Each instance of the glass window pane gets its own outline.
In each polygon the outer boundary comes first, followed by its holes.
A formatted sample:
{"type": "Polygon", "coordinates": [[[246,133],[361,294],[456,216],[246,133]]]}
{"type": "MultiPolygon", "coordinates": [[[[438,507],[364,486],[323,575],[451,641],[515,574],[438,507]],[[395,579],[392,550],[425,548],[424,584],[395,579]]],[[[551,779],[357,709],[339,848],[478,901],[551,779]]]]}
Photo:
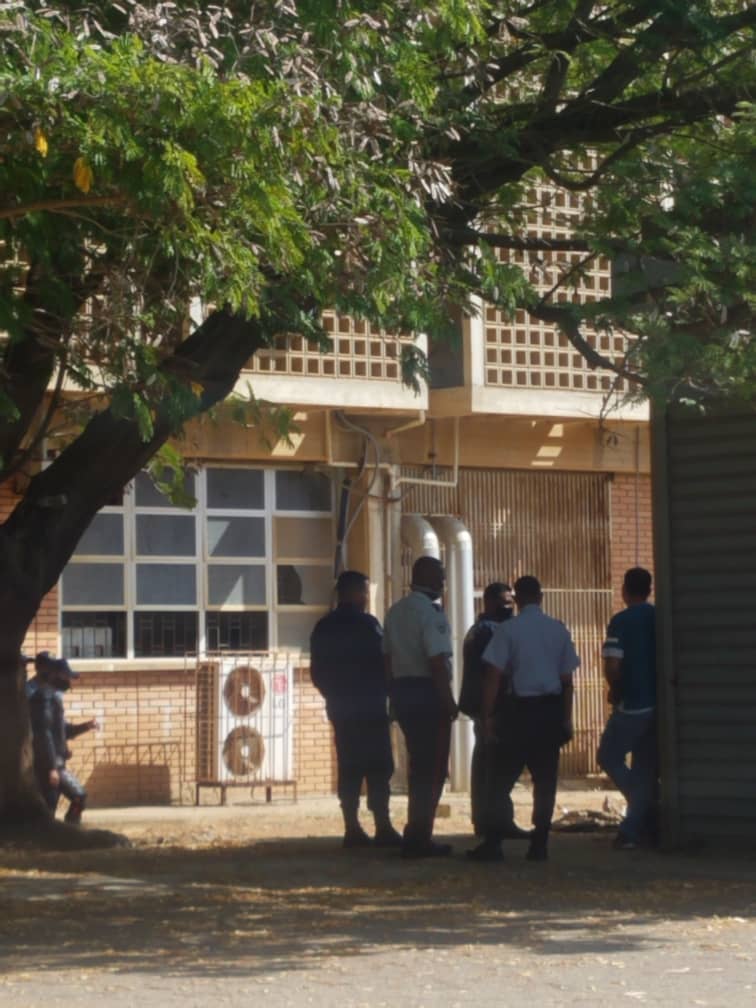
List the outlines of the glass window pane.
{"type": "Polygon", "coordinates": [[[124,533],[123,516],[119,514],[98,514],[94,518],[80,540],[75,551],[75,555],[124,555],[124,533]]]}
{"type": "Polygon", "coordinates": [[[275,473],[276,489],[276,506],[277,510],[332,511],[331,482],[324,474],[313,471],[280,470],[275,473]]]}
{"type": "Polygon", "coordinates": [[[61,627],[62,653],[70,658],[126,657],[126,614],[122,612],[77,612],[62,612],[61,627]]]}
{"type": "Polygon", "coordinates": [[[269,648],[268,623],[268,612],[220,612],[206,612],[206,628],[207,650],[212,651],[223,650],[246,651],[263,651],[269,648]]]}
{"type": "Polygon", "coordinates": [[[279,564],[276,569],[277,577],[277,600],[279,605],[319,605],[326,608],[330,606],[334,582],[331,567],[279,564]]]}
{"type": "MultiPolygon", "coordinates": [[[[140,472],[136,477],[134,482],[135,490],[135,502],[137,507],[176,507],[169,498],[163,495],[155,486],[150,476],[144,472],[140,472]]],[[[187,495],[192,498],[196,498],[195,479],[195,474],[187,471],[184,475],[184,488],[187,495]]]]}
{"type": "Polygon", "coordinates": [[[208,600],[210,605],[264,605],[266,601],[265,582],[265,566],[219,565],[213,564],[208,566],[208,600]]]}
{"type": "Polygon", "coordinates": [[[264,474],[262,470],[244,469],[229,469],[207,468],[207,504],[208,508],[264,510],[264,474]]]}
{"type": "Polygon", "coordinates": [[[210,517],[207,521],[209,555],[217,557],[264,557],[266,552],[265,547],[265,522],[264,518],[230,517],[210,517]]]}
{"type": "Polygon", "coordinates": [[[136,604],[145,605],[153,604],[164,605],[192,605],[196,603],[196,571],[194,566],[186,564],[138,564],[136,572],[136,604]]]}
{"type": "Polygon", "coordinates": [[[317,620],[325,613],[303,612],[279,612],[278,617],[278,647],[282,649],[300,650],[305,652],[309,651],[310,636],[317,620]]]}
{"type": "Polygon", "coordinates": [[[136,657],[180,657],[197,650],[197,642],[198,614],[193,612],[142,612],[134,614],[134,645],[136,657]]]}
{"type": "Polygon", "coordinates": [[[107,563],[99,564],[75,563],[67,565],[62,578],[62,600],[64,605],[124,605],[124,565],[107,563]]]}
{"type": "Polygon", "coordinates": [[[330,518],[297,518],[275,517],[274,522],[277,558],[285,558],[332,559],[335,548],[333,524],[330,518]]]}
{"type": "Polygon", "coordinates": [[[191,516],[163,515],[147,515],[141,514],[136,516],[136,546],[137,554],[143,556],[194,556],[196,552],[195,537],[195,518],[191,516]]]}

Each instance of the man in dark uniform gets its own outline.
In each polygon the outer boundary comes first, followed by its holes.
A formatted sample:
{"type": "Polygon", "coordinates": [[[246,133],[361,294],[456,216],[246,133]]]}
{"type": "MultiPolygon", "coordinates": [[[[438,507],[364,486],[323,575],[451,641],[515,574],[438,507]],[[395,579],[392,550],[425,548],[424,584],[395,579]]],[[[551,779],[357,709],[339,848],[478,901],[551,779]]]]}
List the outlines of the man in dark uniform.
{"type": "Polygon", "coordinates": [[[65,817],[65,822],[76,825],[80,824],[87,797],[85,790],[78,780],[65,766],[70,755],[68,741],[97,727],[96,719],[76,725],[66,722],[62,695],[71,687],[72,678],[79,678],[65,659],[51,657],[48,652],[40,652],[35,659],[36,676],[27,686],[33,740],[34,768],[38,786],[49,809],[54,814],[61,794],[71,802],[65,817]]]}
{"type": "Polygon", "coordinates": [[[343,847],[380,846],[399,846],[402,837],[392,826],[389,810],[390,780],[394,768],[391,748],[382,645],[382,632],[379,622],[367,612],[369,585],[365,575],[356,571],[343,571],[336,583],[337,607],[317,623],[311,636],[311,675],[313,683],[325,699],[327,713],[334,730],[338,769],[338,792],[344,820],[343,847]],[[375,822],[375,836],[372,841],[360,824],[358,815],[361,785],[364,778],[367,784],[367,802],[375,822]]]}
{"type": "MultiPolygon", "coordinates": [[[[459,705],[460,711],[474,720],[475,743],[471,763],[471,807],[473,827],[476,836],[484,837],[494,832],[503,838],[528,838],[531,833],[518,827],[514,821],[514,809],[510,793],[504,789],[498,771],[503,763],[497,749],[502,744],[499,740],[486,743],[481,720],[482,696],[484,672],[482,656],[497,626],[514,616],[514,600],[511,587],[503,582],[493,582],[487,586],[483,594],[484,610],[466,635],[463,646],[463,674],[459,705]]],[[[494,710],[502,714],[507,703],[511,703],[511,695],[502,683],[494,710]]],[[[485,842],[467,854],[469,858],[487,860],[488,849],[485,842]]]]}
{"type": "MultiPolygon", "coordinates": [[[[556,795],[560,748],[572,738],[573,673],[580,663],[568,629],[559,621],[543,613],[541,585],[534,576],[522,576],[515,584],[515,598],[518,609],[517,617],[497,627],[483,655],[486,668],[482,700],[484,738],[501,742],[502,765],[500,770],[504,788],[510,791],[526,766],[533,780],[533,832],[527,856],[530,861],[547,861],[548,841],[556,795]],[[511,706],[502,725],[495,707],[503,679],[511,684],[512,696],[511,706]]],[[[502,839],[494,831],[484,838],[492,855],[477,860],[496,859],[496,846],[502,839]]]]}
{"type": "Polygon", "coordinates": [[[404,833],[402,857],[421,858],[450,855],[451,845],[433,842],[432,833],[436,811],[447,774],[452,721],[457,717],[457,707],[451,689],[451,634],[448,622],[439,602],[445,579],[443,567],[438,559],[423,555],[413,566],[411,592],[392,606],[386,616],[384,646],[392,705],[406,741],[408,756],[408,820],[404,833]]]}

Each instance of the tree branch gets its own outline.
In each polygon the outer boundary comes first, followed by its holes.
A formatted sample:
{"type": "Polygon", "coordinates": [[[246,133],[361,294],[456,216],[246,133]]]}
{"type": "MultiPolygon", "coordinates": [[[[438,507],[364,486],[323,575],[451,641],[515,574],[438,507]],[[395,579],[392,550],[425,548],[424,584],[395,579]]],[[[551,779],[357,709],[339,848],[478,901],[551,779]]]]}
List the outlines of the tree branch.
{"type": "Polygon", "coordinates": [[[47,200],[11,207],[0,208],[0,219],[15,219],[36,212],[56,212],[78,208],[85,208],[123,205],[127,202],[124,196],[102,196],[87,198],[73,198],[53,200],[47,200]]]}

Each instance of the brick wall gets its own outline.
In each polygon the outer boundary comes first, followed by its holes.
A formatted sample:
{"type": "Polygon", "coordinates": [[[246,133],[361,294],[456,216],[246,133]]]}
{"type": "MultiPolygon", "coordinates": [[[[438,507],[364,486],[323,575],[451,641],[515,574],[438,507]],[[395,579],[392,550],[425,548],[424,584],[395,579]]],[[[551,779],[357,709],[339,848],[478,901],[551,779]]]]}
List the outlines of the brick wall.
{"type": "MultiPolygon", "coordinates": [[[[193,803],[196,751],[194,670],[123,670],[104,672],[86,671],[66,698],[67,715],[74,723],[96,717],[101,729],[72,741],[73,756],[69,765],[88,789],[91,806],[193,803]]],[[[329,794],[335,790],[335,760],[330,726],[327,720],[322,699],[311,684],[308,669],[296,669],[294,684],[294,763],[299,795],[329,794]]]]}
{"type": "Polygon", "coordinates": [[[308,668],[295,669],[295,718],[294,761],[297,773],[299,793],[303,795],[321,795],[336,792],[336,762],[332,731],[326,716],[324,701],[311,682],[308,668]]]}
{"type": "Polygon", "coordinates": [[[653,551],[651,483],[649,475],[615,474],[611,489],[611,581],[614,594],[614,611],[623,608],[621,593],[622,582],[625,571],[632,566],[642,566],[653,572],[653,551]]]}

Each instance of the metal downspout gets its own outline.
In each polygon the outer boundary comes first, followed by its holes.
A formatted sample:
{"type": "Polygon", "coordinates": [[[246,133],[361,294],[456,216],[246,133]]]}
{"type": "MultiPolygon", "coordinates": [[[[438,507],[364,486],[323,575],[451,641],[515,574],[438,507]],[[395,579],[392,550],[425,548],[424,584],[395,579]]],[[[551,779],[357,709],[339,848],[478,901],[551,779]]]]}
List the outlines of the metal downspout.
{"type": "MultiPolygon", "coordinates": [[[[444,543],[446,551],[448,615],[452,631],[453,657],[453,690],[456,698],[460,694],[463,667],[462,652],[465,635],[475,619],[474,604],[473,544],[469,530],[459,519],[449,516],[431,516],[430,522],[444,543]]],[[[451,758],[451,788],[455,791],[467,791],[469,787],[469,773],[473,742],[473,722],[461,714],[453,726],[451,758]]]]}

